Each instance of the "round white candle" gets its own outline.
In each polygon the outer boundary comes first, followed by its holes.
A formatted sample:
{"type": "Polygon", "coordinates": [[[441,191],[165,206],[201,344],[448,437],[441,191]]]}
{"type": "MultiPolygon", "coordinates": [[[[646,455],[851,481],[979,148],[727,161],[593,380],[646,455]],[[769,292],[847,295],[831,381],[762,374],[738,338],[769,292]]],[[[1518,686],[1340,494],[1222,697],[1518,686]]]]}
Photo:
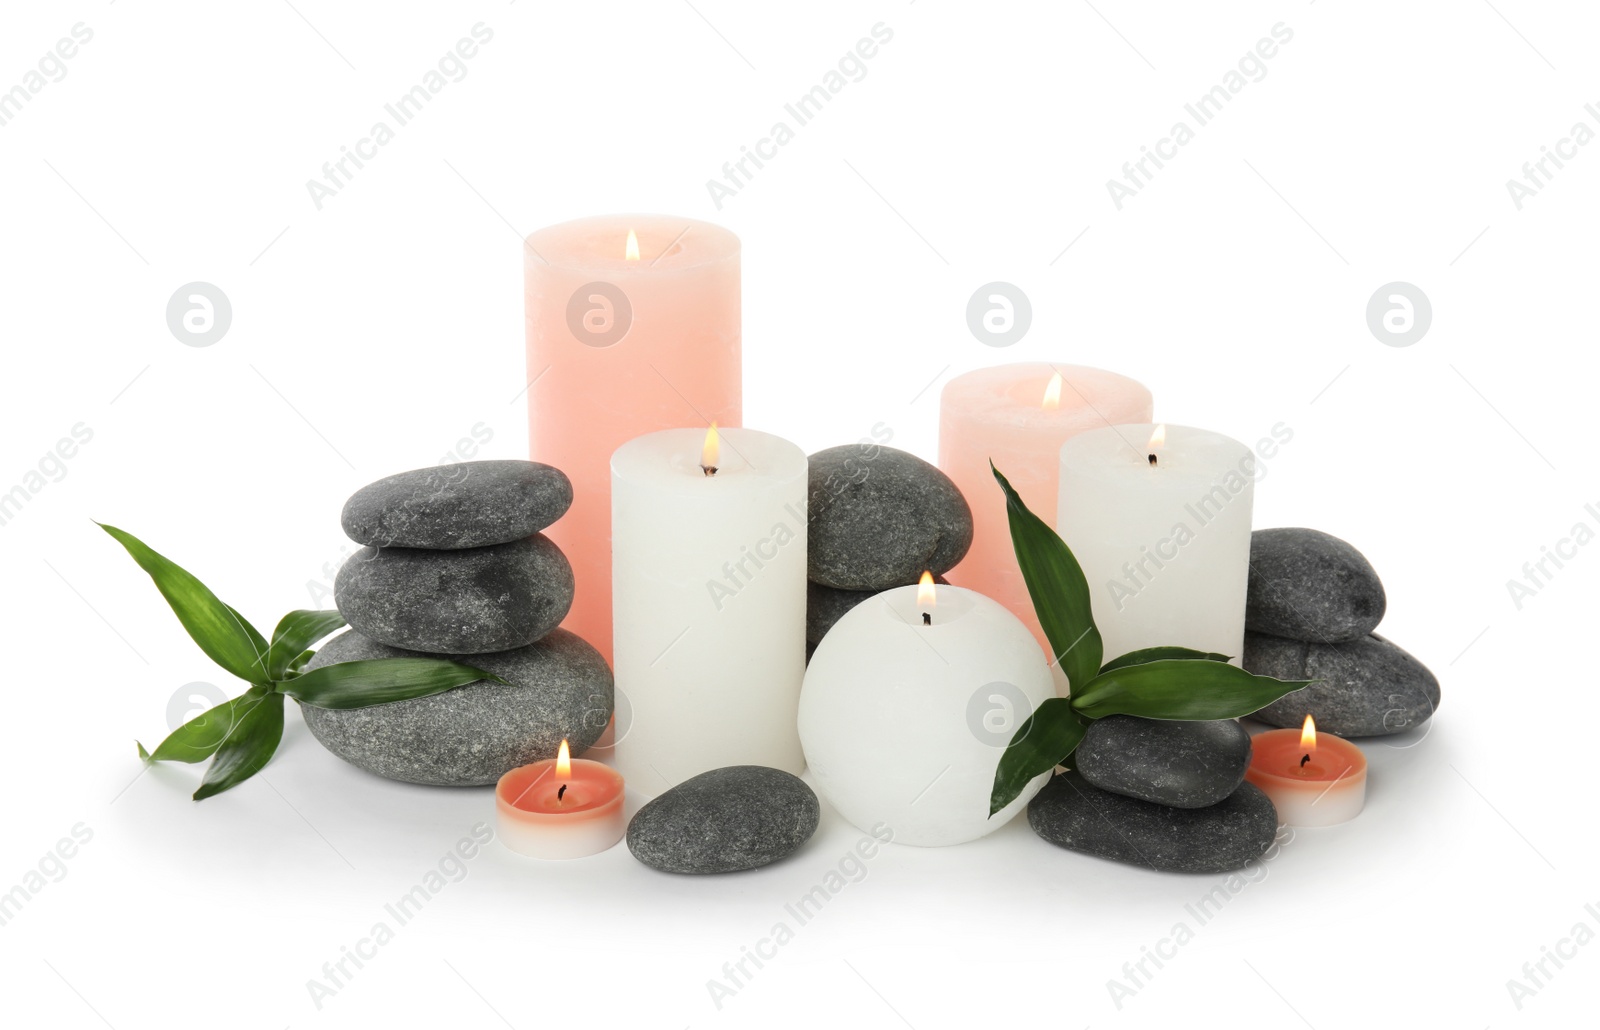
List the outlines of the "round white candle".
{"type": "Polygon", "coordinates": [[[819,644],[806,671],[799,713],[800,735],[813,779],[822,795],[851,823],[872,834],[891,828],[894,842],[925,846],[958,844],[985,836],[1015,816],[1048,780],[1039,775],[1014,802],[989,818],[989,802],[998,760],[1020,723],[1055,692],[1044,654],[1025,625],[997,602],[970,590],[940,584],[932,604],[918,603],[918,586],[899,587],[869,598],[844,615],[819,644]]]}
{"type": "Polygon", "coordinates": [[[1170,644],[1229,655],[1237,665],[1242,652],[1256,457],[1245,445],[1218,433],[1173,424],[1161,427],[1140,424],[1108,427],[1071,437],[1061,448],[1057,528],[1084,570],[1107,660],[1141,648],[1170,644]]]}
{"type": "Polygon", "coordinates": [[[798,773],[805,767],[796,729],[796,711],[805,662],[807,456],[798,446],[778,437],[748,429],[721,429],[715,475],[702,471],[703,428],[650,433],[623,444],[612,456],[612,549],[615,672],[618,714],[615,762],[633,788],[651,797],[699,773],[729,765],[756,764],[798,773]]]}

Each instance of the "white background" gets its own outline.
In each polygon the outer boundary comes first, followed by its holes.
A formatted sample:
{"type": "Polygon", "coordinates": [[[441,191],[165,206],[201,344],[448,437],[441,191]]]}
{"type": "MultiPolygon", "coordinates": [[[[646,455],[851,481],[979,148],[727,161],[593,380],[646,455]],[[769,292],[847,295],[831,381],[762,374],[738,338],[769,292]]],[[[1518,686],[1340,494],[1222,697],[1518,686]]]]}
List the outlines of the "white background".
{"type": "Polygon", "coordinates": [[[1593,280],[1600,146],[1585,147],[1519,210],[1505,187],[1600,101],[1594,11],[1552,2],[1131,4],[814,3],[776,8],[716,0],[571,4],[99,3],[7,5],[0,34],[0,89],[16,84],[79,21],[95,35],[0,133],[5,355],[0,491],[17,484],[80,421],[94,436],[0,533],[7,663],[0,891],[19,883],[77,823],[93,837],[0,933],[0,1000],[8,1025],[99,1026],[1167,1026],[1572,1026],[1595,996],[1600,947],[1586,946],[1518,1011],[1505,983],[1595,914],[1593,633],[1600,546],[1584,549],[1518,610],[1505,584],[1583,520],[1595,523],[1593,280]],[[1253,440],[1281,421],[1295,432],[1257,489],[1257,525],[1314,525],[1353,541],[1386,577],[1389,635],[1440,674],[1445,702],[1426,739],[1366,743],[1373,767],[1367,813],[1345,827],[1303,832],[1119,1010],[1105,986],[1224,878],[1157,875],[1056,850],[1019,821],[969,847],[886,850],[719,1010],[705,987],[823,877],[860,835],[831,814],[800,855],[750,875],[678,879],[646,870],[621,847],[591,861],[536,866],[492,846],[319,1009],[307,989],[477,822],[492,819],[489,790],[422,789],[369,777],[322,751],[293,713],[279,757],[254,782],[197,806],[191,767],[140,768],[132,742],[164,735],[169,699],[195,681],[239,689],[190,643],[142,574],[90,518],[122,525],[182,563],[262,627],[300,606],[349,547],[337,527],[342,499],[371,478],[441,460],[480,422],[493,436],[477,457],[526,457],[519,235],[568,217],[654,209],[722,222],[744,239],[745,422],[818,450],[892,426],[894,445],[934,457],[939,384],[993,361],[1050,360],[1111,367],[1152,387],[1159,417],[1253,440]],[[305,186],[480,21],[494,40],[321,211],[305,186]],[[880,21],[894,38],[744,189],[716,209],[706,187],[880,21]],[[1294,39],[1120,211],[1105,187],[1281,21],[1294,39]],[[964,323],[971,292],[996,279],[1024,288],[1035,310],[1028,336],[1005,351],[979,345],[964,323]],[[216,283],[232,299],[233,326],[213,347],[183,346],[166,327],[167,297],[194,280],[216,283]],[[1366,328],[1367,298],[1398,279],[1431,298],[1433,326],[1415,346],[1387,347],[1366,328]]]}

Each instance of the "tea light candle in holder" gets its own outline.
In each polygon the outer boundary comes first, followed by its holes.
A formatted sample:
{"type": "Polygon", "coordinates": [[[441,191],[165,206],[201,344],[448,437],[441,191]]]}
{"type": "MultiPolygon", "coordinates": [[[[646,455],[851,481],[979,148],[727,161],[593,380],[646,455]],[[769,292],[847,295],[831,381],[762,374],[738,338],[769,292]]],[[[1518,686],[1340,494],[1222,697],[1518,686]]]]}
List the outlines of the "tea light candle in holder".
{"type": "Polygon", "coordinates": [[[1056,695],[1046,658],[1027,627],[996,601],[968,589],[935,584],[926,573],[921,584],[890,589],[858,604],[834,625],[818,646],[806,671],[799,705],[799,734],[818,791],[853,825],[877,836],[889,829],[896,843],[941,847],[977,839],[1007,823],[1042,788],[1049,774],[1038,776],[1016,800],[989,818],[989,802],[998,762],[1018,727],[1042,702],[1056,695]]]}
{"type": "Polygon", "coordinates": [[[1368,761],[1356,745],[1331,734],[1317,732],[1313,718],[1308,714],[1301,729],[1276,729],[1257,734],[1252,739],[1252,756],[1245,778],[1265,792],[1276,806],[1280,824],[1298,827],[1334,826],[1354,818],[1364,807],[1368,761]]]}
{"type": "Polygon", "coordinates": [[[566,859],[590,856],[606,850],[620,841],[625,831],[623,777],[600,762],[571,759],[567,740],[562,740],[558,756],[516,768],[502,775],[496,786],[497,834],[503,845],[519,853],[539,859],[566,859]]]}

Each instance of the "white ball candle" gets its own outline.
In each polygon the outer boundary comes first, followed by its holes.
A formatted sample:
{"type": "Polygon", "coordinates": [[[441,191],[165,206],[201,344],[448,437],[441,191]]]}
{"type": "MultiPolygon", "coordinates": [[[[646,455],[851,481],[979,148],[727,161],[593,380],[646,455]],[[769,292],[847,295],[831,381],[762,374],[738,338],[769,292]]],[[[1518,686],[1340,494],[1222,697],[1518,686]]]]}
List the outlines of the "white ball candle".
{"type": "Polygon", "coordinates": [[[618,717],[615,759],[631,788],[652,797],[699,773],[730,765],[763,765],[798,773],[805,767],[796,729],[796,711],[805,662],[807,456],[797,445],[748,428],[665,430],[638,437],[618,448],[612,458],[612,555],[615,671],[618,717]]]}
{"type": "Polygon", "coordinates": [[[1021,722],[1056,691],[1044,655],[1027,627],[1001,605],[974,591],[928,582],[892,589],[862,602],[840,619],[819,644],[806,671],[799,713],[799,731],[812,777],[821,794],[851,823],[871,833],[892,829],[894,842],[925,846],[957,845],[991,833],[1017,814],[1047,781],[1045,774],[1033,780],[1016,800],[989,818],[991,790],[999,759],[1021,722]]]}
{"type": "Polygon", "coordinates": [[[1237,665],[1242,652],[1251,534],[1255,457],[1245,445],[1223,435],[1191,427],[1138,424],[1107,427],[1071,437],[1061,448],[1057,528],[1084,571],[1107,660],[1147,646],[1176,645],[1230,656],[1237,665]]]}

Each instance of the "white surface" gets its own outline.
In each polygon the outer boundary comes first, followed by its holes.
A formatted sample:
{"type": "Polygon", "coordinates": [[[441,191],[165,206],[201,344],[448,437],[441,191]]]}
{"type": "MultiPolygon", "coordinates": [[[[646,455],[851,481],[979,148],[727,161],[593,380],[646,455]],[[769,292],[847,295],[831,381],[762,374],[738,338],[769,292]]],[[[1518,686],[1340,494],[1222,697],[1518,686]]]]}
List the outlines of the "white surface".
{"type": "Polygon", "coordinates": [[[1579,1026],[1595,1000],[1600,946],[1583,945],[1518,1012],[1505,983],[1596,915],[1595,820],[1572,800],[1595,775],[1592,641],[1600,547],[1559,543],[1595,516],[1593,291],[1600,149],[1587,144],[1518,210],[1504,184],[1568,135],[1600,93],[1592,55],[1600,13],[1563,3],[1059,4],[556,5],[136,4],[10,5],[0,35],[0,83],[18,82],[81,19],[95,36],[3,131],[5,372],[0,484],[17,484],[77,422],[94,435],[0,532],[8,669],[1,888],[20,883],[78,823],[93,836],[0,932],[0,989],[9,1025],[311,1026],[1067,1026],[1579,1026]],[[255,783],[196,806],[192,768],[139,769],[132,743],[163,734],[169,697],[195,680],[236,689],[191,645],[138,569],[88,519],[123,525],[184,564],[260,625],[328,594],[343,498],[370,479],[453,455],[524,455],[521,232],[584,213],[663,209],[726,223],[744,239],[746,415],[810,451],[892,428],[892,445],[934,457],[939,383],[991,360],[1057,360],[1115,368],[1152,386],[1159,418],[1253,439],[1283,420],[1297,431],[1256,491],[1258,525],[1312,525],[1351,540],[1381,570],[1392,601],[1382,630],[1440,673],[1445,702],[1426,737],[1372,744],[1368,810],[1345,827],[1302,832],[1202,925],[1188,911],[1224,878],[1159,876],[1054,850],[1018,822],[963,848],[879,850],[719,1011],[706,988],[842,863],[859,835],[830,812],[803,855],[747,877],[666,879],[621,851],[547,867],[487,849],[316,1010],[306,986],[492,813],[490,791],[419,789],[368,777],[322,751],[292,714],[281,755],[255,783]],[[482,19],[495,38],[319,212],[304,187],[482,19]],[[718,212],[704,187],[882,20],[894,38],[718,212]],[[1118,212],[1104,187],[1282,20],[1294,38],[1118,212]],[[235,324],[214,347],[180,346],[162,316],[176,287],[200,279],[227,290],[235,324]],[[999,279],[1028,291],[1035,323],[1003,352],[976,343],[963,318],[972,291],[999,279]],[[1426,290],[1435,320],[1420,344],[1389,348],[1367,331],[1367,298],[1396,279],[1426,290]],[[1176,955],[1118,1011],[1105,985],[1157,945],[1176,955]],[[1518,610],[1505,584],[1558,544],[1572,556],[1518,610]],[[1195,930],[1184,946],[1160,945],[1182,921],[1195,930]]]}
{"type": "Polygon", "coordinates": [[[1036,775],[1011,802],[992,816],[988,815],[996,763],[1022,723],[1057,691],[1044,654],[1020,620],[988,597],[956,586],[936,586],[929,602],[919,602],[921,586],[909,585],[882,592],[847,611],[820,642],[807,667],[799,708],[799,730],[808,769],[819,794],[856,828],[898,844],[928,847],[956,846],[995,832],[1018,815],[1048,780],[1036,775]]]}

